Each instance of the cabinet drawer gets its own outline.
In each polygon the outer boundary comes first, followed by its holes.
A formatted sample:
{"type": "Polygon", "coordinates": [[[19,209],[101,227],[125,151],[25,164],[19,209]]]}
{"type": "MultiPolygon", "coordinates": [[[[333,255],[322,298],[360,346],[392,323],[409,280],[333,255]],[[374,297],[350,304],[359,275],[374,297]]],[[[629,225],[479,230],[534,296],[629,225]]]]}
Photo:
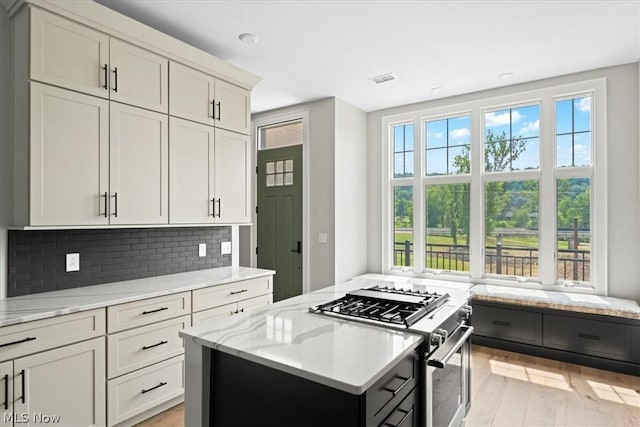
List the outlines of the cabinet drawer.
{"type": "Polygon", "coordinates": [[[264,307],[273,303],[273,294],[268,294],[257,297],[241,301],[238,304],[238,312],[244,312],[249,311],[263,307],[264,307]]]}
{"type": "Polygon", "coordinates": [[[184,393],[184,356],[182,355],[109,381],[107,387],[108,426],[112,426],[165,402],[179,396],[184,393]]]}
{"type": "Polygon", "coordinates": [[[192,315],[192,326],[196,326],[204,322],[212,320],[217,319],[228,317],[234,314],[237,309],[237,303],[233,303],[198,312],[192,315]]]}
{"type": "Polygon", "coordinates": [[[417,426],[418,417],[417,410],[417,394],[415,388],[393,411],[379,426],[384,427],[392,426],[399,427],[410,427],[417,426]]]}
{"type": "Polygon", "coordinates": [[[112,306],[107,308],[107,332],[110,333],[145,325],[172,318],[188,314],[190,313],[191,301],[191,293],[189,292],[175,294],[112,306]]]}
{"type": "Polygon", "coordinates": [[[109,379],[128,373],[154,363],[182,354],[184,350],[183,340],[177,335],[180,330],[190,327],[190,315],[181,317],[134,329],[110,335],[107,339],[108,347],[108,363],[107,370],[109,379]]]}
{"type": "Polygon", "coordinates": [[[523,310],[501,308],[476,304],[474,304],[473,321],[476,336],[477,335],[517,342],[534,345],[542,345],[542,314],[523,310]]]}
{"type": "Polygon", "coordinates": [[[412,353],[401,361],[389,372],[368,389],[366,397],[367,411],[373,418],[380,417],[399,402],[415,387],[418,370],[418,357],[412,353]]]}
{"type": "Polygon", "coordinates": [[[582,319],[573,317],[545,314],[544,321],[544,346],[546,347],[613,359],[634,362],[632,355],[633,342],[631,325],[596,320],[582,319]]]}
{"type": "Polygon", "coordinates": [[[240,301],[258,296],[267,294],[272,292],[272,276],[267,276],[238,282],[201,289],[193,291],[193,312],[195,312],[215,307],[240,301]]]}
{"type": "Polygon", "coordinates": [[[105,331],[105,309],[96,309],[40,320],[0,328],[0,361],[12,359],[25,355],[76,342],[104,335],[105,331]]]}

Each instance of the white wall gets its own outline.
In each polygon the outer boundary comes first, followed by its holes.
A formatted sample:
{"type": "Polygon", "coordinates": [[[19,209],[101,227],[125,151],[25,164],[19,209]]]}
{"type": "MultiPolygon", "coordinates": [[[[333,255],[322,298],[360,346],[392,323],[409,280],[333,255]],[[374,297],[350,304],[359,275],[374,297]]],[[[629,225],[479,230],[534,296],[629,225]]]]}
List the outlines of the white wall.
{"type": "Polygon", "coordinates": [[[341,100],[336,99],[335,120],[335,235],[335,283],[340,283],[367,271],[367,149],[366,126],[366,113],[341,100]]]}
{"type": "Polygon", "coordinates": [[[368,159],[368,209],[369,213],[368,234],[368,271],[381,272],[383,249],[381,245],[383,224],[381,219],[382,207],[381,201],[382,181],[381,169],[382,141],[382,116],[443,106],[580,81],[603,77],[607,79],[608,207],[608,278],[608,295],[617,297],[640,300],[640,238],[640,201],[639,104],[639,68],[637,63],[601,69],[464,95],[428,102],[414,104],[368,113],[367,136],[369,142],[368,159]]]}
{"type": "Polygon", "coordinates": [[[10,221],[11,209],[12,158],[10,125],[11,119],[11,54],[11,26],[8,16],[4,10],[0,8],[0,299],[5,298],[7,294],[7,227],[10,221]]]}
{"type": "Polygon", "coordinates": [[[252,115],[253,122],[293,113],[308,111],[308,126],[309,144],[304,149],[309,159],[308,165],[308,187],[303,190],[307,192],[308,200],[308,222],[309,240],[306,244],[308,264],[307,271],[303,273],[309,277],[308,287],[310,291],[334,284],[334,265],[335,247],[334,232],[335,228],[334,219],[334,152],[335,130],[335,100],[331,98],[314,102],[306,103],[252,115]],[[326,233],[328,238],[326,243],[318,243],[318,233],[326,233]]]}

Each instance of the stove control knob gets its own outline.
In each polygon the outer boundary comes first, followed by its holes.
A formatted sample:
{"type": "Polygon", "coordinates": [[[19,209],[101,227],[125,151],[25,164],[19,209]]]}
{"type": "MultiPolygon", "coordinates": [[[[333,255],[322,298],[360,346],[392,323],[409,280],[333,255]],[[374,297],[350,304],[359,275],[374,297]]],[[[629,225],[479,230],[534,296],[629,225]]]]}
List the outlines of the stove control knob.
{"type": "Polygon", "coordinates": [[[461,307],[458,313],[461,320],[465,321],[470,319],[473,311],[471,306],[469,305],[464,305],[466,306],[461,307]]]}
{"type": "Polygon", "coordinates": [[[448,332],[443,329],[439,328],[437,329],[431,333],[430,338],[430,344],[435,347],[437,347],[443,344],[443,343],[446,339],[448,335],[448,332]]]}

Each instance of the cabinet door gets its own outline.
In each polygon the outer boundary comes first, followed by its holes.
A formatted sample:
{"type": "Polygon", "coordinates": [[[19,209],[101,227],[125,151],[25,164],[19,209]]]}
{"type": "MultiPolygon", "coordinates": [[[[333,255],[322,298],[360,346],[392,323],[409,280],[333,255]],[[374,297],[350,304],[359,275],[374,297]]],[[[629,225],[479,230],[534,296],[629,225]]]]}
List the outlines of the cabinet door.
{"type": "Polygon", "coordinates": [[[10,414],[14,413],[13,408],[13,361],[8,361],[6,362],[0,363],[0,427],[11,427],[12,423],[10,414]]]}
{"type": "Polygon", "coordinates": [[[248,182],[248,167],[249,137],[219,129],[215,129],[215,136],[214,170],[215,176],[214,182],[215,186],[214,195],[216,202],[215,214],[217,223],[249,223],[248,182]]]}
{"type": "Polygon", "coordinates": [[[250,98],[249,91],[220,80],[216,80],[215,85],[215,100],[216,106],[215,115],[215,126],[224,129],[246,134],[250,134],[250,107],[249,102],[250,98]]]}
{"type": "Polygon", "coordinates": [[[171,61],[170,66],[170,99],[169,114],[178,117],[210,125],[214,124],[213,115],[213,107],[214,85],[215,81],[213,77],[180,64],[171,61]]]}
{"type": "Polygon", "coordinates": [[[60,425],[81,427],[88,426],[105,426],[105,341],[103,337],[95,339],[22,358],[14,360],[14,386],[16,398],[14,406],[15,413],[26,413],[30,415],[29,422],[24,425],[40,425],[44,420],[37,421],[35,413],[54,417],[59,416],[60,425]]]}
{"type": "Polygon", "coordinates": [[[171,224],[184,223],[213,223],[213,166],[214,128],[185,120],[170,117],[170,191],[169,216],[171,224]]]}
{"type": "Polygon", "coordinates": [[[36,80],[98,96],[105,97],[109,96],[104,69],[108,67],[109,39],[107,35],[33,7],[30,12],[31,16],[30,40],[31,44],[30,63],[30,78],[36,80]]]}
{"type": "Polygon", "coordinates": [[[109,101],[37,83],[31,83],[30,90],[30,137],[31,141],[30,158],[30,225],[99,225],[108,223],[104,196],[108,189],[108,145],[109,101]]]}
{"type": "Polygon", "coordinates": [[[110,99],[164,113],[168,113],[168,59],[119,40],[112,38],[110,42],[110,64],[111,68],[110,87],[110,99]]]}
{"type": "Polygon", "coordinates": [[[110,187],[111,193],[110,224],[168,224],[168,117],[165,115],[113,102],[110,107],[110,187]]]}

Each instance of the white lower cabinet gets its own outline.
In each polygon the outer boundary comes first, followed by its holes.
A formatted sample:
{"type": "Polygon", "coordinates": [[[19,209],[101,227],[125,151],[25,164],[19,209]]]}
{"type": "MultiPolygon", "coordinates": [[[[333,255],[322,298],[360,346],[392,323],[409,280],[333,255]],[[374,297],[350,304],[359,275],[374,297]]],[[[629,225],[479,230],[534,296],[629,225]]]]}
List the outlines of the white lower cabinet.
{"type": "Polygon", "coordinates": [[[95,339],[47,351],[5,362],[0,365],[4,398],[3,405],[2,426],[21,425],[30,426],[45,423],[53,423],[65,426],[81,427],[105,425],[105,338],[101,337],[95,339]]]}
{"type": "Polygon", "coordinates": [[[171,399],[182,396],[184,392],[184,354],[108,381],[108,426],[114,426],[155,407],[171,399]]]}

